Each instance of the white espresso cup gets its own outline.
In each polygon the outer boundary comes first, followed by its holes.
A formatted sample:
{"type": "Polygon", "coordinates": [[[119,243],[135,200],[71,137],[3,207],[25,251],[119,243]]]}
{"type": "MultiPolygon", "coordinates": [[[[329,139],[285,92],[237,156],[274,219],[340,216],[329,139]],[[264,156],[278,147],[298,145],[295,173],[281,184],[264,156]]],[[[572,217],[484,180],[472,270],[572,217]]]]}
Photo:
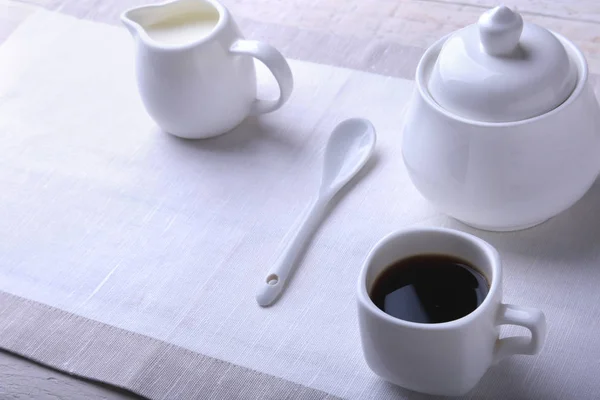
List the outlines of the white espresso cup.
{"type": "Polygon", "coordinates": [[[172,0],[161,4],[133,8],[123,13],[121,19],[134,38],[137,82],[142,101],[148,113],[161,128],[171,134],[185,138],[208,138],[230,131],[250,115],[258,115],[276,110],[288,100],[293,88],[293,77],[288,63],[276,49],[266,43],[244,39],[229,11],[216,0],[172,0]],[[257,81],[253,58],[258,59],[270,69],[279,87],[279,98],[271,100],[257,99],[257,81]]]}
{"type": "Polygon", "coordinates": [[[518,354],[533,355],[540,351],[545,340],[546,326],[544,314],[538,309],[511,305],[502,303],[502,267],[498,252],[488,243],[472,235],[455,230],[439,228],[422,228],[401,231],[390,235],[379,242],[368,255],[360,274],[358,285],[358,303],[359,321],[363,352],[368,365],[373,372],[388,381],[408,389],[429,394],[453,396],[463,395],[474,387],[490,366],[508,356],[518,354]],[[441,323],[418,323],[402,320],[387,314],[375,305],[369,294],[376,278],[391,265],[413,255],[447,255],[464,260],[479,271],[489,283],[489,291],[483,302],[473,311],[460,319],[441,323]],[[531,337],[519,336],[499,339],[499,325],[519,325],[531,331],[531,337]]]}

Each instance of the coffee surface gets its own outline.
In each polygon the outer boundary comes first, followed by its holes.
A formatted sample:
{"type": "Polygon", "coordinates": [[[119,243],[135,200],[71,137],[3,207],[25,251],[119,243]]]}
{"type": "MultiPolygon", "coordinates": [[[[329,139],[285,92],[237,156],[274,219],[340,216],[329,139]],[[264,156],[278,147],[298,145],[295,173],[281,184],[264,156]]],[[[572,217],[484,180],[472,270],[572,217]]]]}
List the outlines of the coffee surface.
{"type": "Polygon", "coordinates": [[[402,259],[387,267],[383,271],[375,280],[369,295],[376,306],[388,314],[397,318],[408,321],[422,323],[441,323],[455,320],[463,317],[474,311],[484,300],[489,290],[489,285],[486,279],[475,267],[460,259],[452,256],[432,254],[425,254],[402,259]]]}

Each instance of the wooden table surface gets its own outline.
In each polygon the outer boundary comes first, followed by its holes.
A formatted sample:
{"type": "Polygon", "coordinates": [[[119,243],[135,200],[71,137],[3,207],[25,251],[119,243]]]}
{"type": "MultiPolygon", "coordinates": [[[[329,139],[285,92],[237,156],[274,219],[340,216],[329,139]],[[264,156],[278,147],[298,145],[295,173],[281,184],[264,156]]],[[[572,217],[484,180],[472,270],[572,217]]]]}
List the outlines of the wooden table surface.
{"type": "MultiPolygon", "coordinates": [[[[325,31],[342,36],[361,38],[376,38],[424,48],[443,35],[475,21],[486,8],[497,4],[498,0],[221,0],[230,8],[234,15],[262,22],[290,26],[313,31],[325,31]]],[[[36,364],[14,355],[0,351],[0,399],[34,399],[38,400],[83,399],[132,399],[137,397],[124,391],[99,384],[81,380],[36,364]]],[[[562,33],[578,44],[587,56],[592,73],[600,74],[600,0],[505,0],[504,4],[518,8],[530,20],[562,33]]],[[[78,0],[57,0],[52,2],[45,0],[0,0],[0,44],[17,25],[39,5],[50,3],[66,3],[78,0]]],[[[118,4],[118,0],[101,0],[87,3],[92,7],[97,7],[100,2],[118,4]]]]}

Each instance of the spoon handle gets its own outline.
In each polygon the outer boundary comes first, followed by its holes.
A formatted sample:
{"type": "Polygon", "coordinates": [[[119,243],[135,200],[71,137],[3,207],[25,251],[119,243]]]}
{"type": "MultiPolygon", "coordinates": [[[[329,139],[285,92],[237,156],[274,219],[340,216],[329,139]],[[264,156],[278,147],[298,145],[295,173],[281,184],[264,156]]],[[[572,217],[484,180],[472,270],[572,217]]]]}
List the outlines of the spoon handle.
{"type": "Polygon", "coordinates": [[[259,305],[264,307],[273,304],[283,291],[287,280],[293,271],[297,264],[298,258],[304,249],[312,234],[320,223],[327,207],[328,199],[320,195],[311,206],[295,236],[292,238],[273,268],[268,273],[261,285],[256,297],[256,300],[259,305]]]}

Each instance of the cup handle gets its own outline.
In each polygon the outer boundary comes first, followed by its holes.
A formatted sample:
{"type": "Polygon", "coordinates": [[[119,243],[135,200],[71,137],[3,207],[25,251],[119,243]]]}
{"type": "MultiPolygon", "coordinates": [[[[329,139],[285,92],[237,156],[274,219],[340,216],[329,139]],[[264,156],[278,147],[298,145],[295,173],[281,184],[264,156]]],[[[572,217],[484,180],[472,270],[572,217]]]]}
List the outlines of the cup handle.
{"type": "Polygon", "coordinates": [[[498,313],[496,325],[517,325],[527,328],[531,333],[531,338],[524,336],[518,336],[499,339],[496,344],[494,359],[494,364],[506,357],[517,354],[532,355],[539,353],[543,346],[546,335],[546,321],[543,312],[538,309],[507,304],[501,304],[498,313]]]}
{"type": "Polygon", "coordinates": [[[230,52],[234,54],[247,55],[254,57],[264,63],[274,76],[279,86],[280,92],[279,98],[275,100],[264,100],[256,99],[251,110],[251,115],[256,115],[274,111],[281,107],[289,98],[293,89],[293,78],[291,70],[287,62],[280,52],[270,45],[258,41],[239,39],[230,47],[230,52]]]}

